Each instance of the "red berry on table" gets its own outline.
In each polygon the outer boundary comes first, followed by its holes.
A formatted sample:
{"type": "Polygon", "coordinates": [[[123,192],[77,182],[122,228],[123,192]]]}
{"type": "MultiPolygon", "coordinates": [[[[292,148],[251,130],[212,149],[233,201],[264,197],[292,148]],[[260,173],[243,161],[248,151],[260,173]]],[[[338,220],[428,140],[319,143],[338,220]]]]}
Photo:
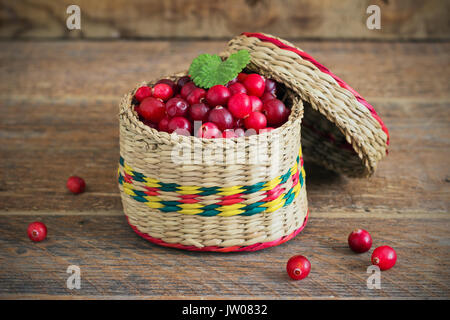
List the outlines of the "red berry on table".
{"type": "Polygon", "coordinates": [[[261,129],[265,128],[267,125],[267,120],[265,116],[265,115],[260,112],[251,112],[248,117],[244,118],[245,123],[245,127],[248,129],[254,129],[257,133],[261,129]]]}
{"type": "Polygon", "coordinates": [[[243,83],[243,81],[247,78],[248,74],[244,73],[239,73],[237,77],[238,81],[239,82],[243,83]]]}
{"type": "Polygon", "coordinates": [[[243,83],[249,95],[253,95],[259,97],[263,95],[265,88],[265,81],[263,77],[257,74],[249,74],[245,79],[243,83]]]}
{"type": "Polygon", "coordinates": [[[263,107],[263,103],[258,97],[254,96],[249,96],[252,110],[253,112],[257,111],[261,112],[263,107]]]}
{"type": "Polygon", "coordinates": [[[204,122],[207,121],[208,117],[208,113],[210,110],[206,104],[202,103],[192,105],[189,109],[189,114],[191,119],[195,121],[200,121],[204,122]]]}
{"type": "Polygon", "coordinates": [[[37,242],[43,241],[46,237],[47,233],[47,229],[45,224],[41,222],[34,222],[30,223],[27,229],[27,233],[30,240],[37,242]]]}
{"type": "Polygon", "coordinates": [[[243,84],[238,82],[233,84],[232,84],[228,86],[228,88],[230,92],[231,95],[234,95],[238,93],[243,93],[247,94],[247,90],[243,84]]]}
{"type": "Polygon", "coordinates": [[[174,117],[169,121],[168,126],[168,130],[169,134],[174,132],[178,134],[187,136],[191,135],[191,131],[192,127],[191,122],[190,122],[184,117],[174,117]]]}
{"type": "Polygon", "coordinates": [[[369,233],[365,230],[361,229],[354,230],[356,231],[351,232],[349,236],[348,237],[348,242],[349,246],[354,252],[361,253],[368,251],[371,248],[372,244],[372,239],[369,233]]]}
{"type": "Polygon", "coordinates": [[[169,79],[162,79],[160,80],[159,81],[155,83],[157,84],[162,83],[169,85],[172,89],[174,94],[176,93],[178,89],[177,84],[173,81],[169,79]]]}
{"type": "Polygon", "coordinates": [[[163,83],[159,83],[154,86],[152,96],[155,98],[160,99],[164,101],[166,101],[172,97],[174,93],[172,87],[167,84],[163,83]]]}
{"type": "Polygon", "coordinates": [[[78,194],[84,192],[85,188],[85,181],[81,178],[77,176],[72,176],[67,179],[66,187],[74,194],[78,194]]]}
{"type": "Polygon", "coordinates": [[[265,114],[267,118],[267,122],[269,126],[276,126],[274,127],[281,125],[288,120],[289,112],[285,106],[283,102],[277,99],[272,99],[267,101],[263,104],[263,113],[265,114]]]}
{"type": "Polygon", "coordinates": [[[276,95],[276,93],[277,85],[275,81],[271,79],[266,79],[265,84],[265,92],[268,92],[274,95],[276,95]]]}
{"type": "Polygon", "coordinates": [[[182,98],[186,99],[191,92],[195,89],[197,88],[194,83],[195,82],[187,82],[186,84],[182,86],[180,93],[182,97],[182,98]]]}
{"type": "Polygon", "coordinates": [[[201,138],[208,138],[206,139],[218,138],[222,137],[222,134],[218,127],[214,123],[208,122],[204,123],[199,129],[197,133],[197,136],[201,138]]]}
{"type": "Polygon", "coordinates": [[[195,88],[195,89],[191,91],[191,92],[187,97],[186,99],[190,106],[191,105],[199,103],[205,98],[206,92],[204,89],[200,88],[195,88]]]}
{"type": "Polygon", "coordinates": [[[223,131],[224,130],[233,128],[234,122],[234,120],[232,114],[225,108],[221,106],[217,106],[209,112],[208,119],[208,121],[213,123],[216,124],[219,129],[219,130],[223,131]]]}
{"type": "Polygon", "coordinates": [[[135,94],[135,98],[140,102],[146,98],[151,96],[152,94],[151,88],[147,86],[143,86],[139,88],[138,88],[135,94]]]}
{"type": "Polygon", "coordinates": [[[231,94],[228,88],[222,85],[215,85],[208,90],[206,94],[206,99],[208,103],[211,107],[214,107],[219,105],[226,106],[227,103],[231,95],[231,94]]]}
{"type": "Polygon", "coordinates": [[[148,120],[154,123],[159,123],[160,120],[164,117],[166,112],[166,108],[163,102],[160,100],[153,97],[148,97],[142,101],[139,108],[141,116],[147,120],[148,120]]]}
{"type": "Polygon", "coordinates": [[[309,275],[311,267],[309,260],[305,257],[301,255],[297,255],[290,258],[287,263],[286,268],[288,275],[294,280],[299,280],[303,279],[309,275]]]}
{"type": "Polygon", "coordinates": [[[181,98],[177,98],[176,97],[169,99],[166,104],[166,112],[169,117],[181,116],[185,116],[187,114],[189,106],[187,101],[181,98]]]}
{"type": "Polygon", "coordinates": [[[222,132],[222,137],[225,138],[236,138],[237,136],[234,130],[230,129],[226,129],[226,130],[222,132]]]}
{"type": "Polygon", "coordinates": [[[392,247],[388,246],[380,246],[374,250],[372,254],[371,259],[373,265],[377,265],[380,269],[381,270],[387,270],[391,268],[395,265],[397,258],[396,252],[395,251],[392,247]]]}
{"type": "Polygon", "coordinates": [[[168,116],[165,116],[158,124],[158,129],[159,131],[168,132],[168,126],[170,119],[168,116]]]}
{"type": "Polygon", "coordinates": [[[269,100],[276,99],[276,96],[273,94],[269,92],[263,92],[265,93],[261,96],[260,100],[264,103],[269,100]]]}
{"type": "Polygon", "coordinates": [[[229,99],[228,104],[228,108],[234,117],[239,118],[243,118],[247,116],[251,111],[251,107],[250,100],[249,96],[243,93],[239,93],[234,95],[229,99]]]}

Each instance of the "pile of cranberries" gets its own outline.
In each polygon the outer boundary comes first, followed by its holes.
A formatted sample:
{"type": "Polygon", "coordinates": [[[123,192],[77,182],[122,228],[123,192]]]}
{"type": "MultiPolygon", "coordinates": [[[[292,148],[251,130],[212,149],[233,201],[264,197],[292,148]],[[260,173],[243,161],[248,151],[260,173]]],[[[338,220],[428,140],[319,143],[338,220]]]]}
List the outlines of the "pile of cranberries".
{"type": "Polygon", "coordinates": [[[143,86],[138,89],[135,94],[135,104],[134,108],[142,122],[151,127],[160,131],[185,135],[194,135],[201,138],[231,138],[270,131],[284,124],[288,119],[290,111],[281,100],[277,99],[277,84],[274,80],[266,79],[258,74],[239,73],[237,77],[225,85],[216,85],[206,90],[195,85],[188,76],[180,77],[177,82],[167,79],[159,80],[153,87],[143,86]],[[193,132],[195,120],[202,123],[197,132],[193,132]]]}

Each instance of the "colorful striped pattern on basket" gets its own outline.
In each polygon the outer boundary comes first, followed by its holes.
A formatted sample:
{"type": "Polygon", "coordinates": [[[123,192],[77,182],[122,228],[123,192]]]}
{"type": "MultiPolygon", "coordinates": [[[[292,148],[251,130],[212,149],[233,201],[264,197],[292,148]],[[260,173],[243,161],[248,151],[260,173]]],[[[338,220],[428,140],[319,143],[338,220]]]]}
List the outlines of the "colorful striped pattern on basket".
{"type": "Polygon", "coordinates": [[[119,177],[119,184],[123,186],[123,191],[132,198],[162,212],[175,212],[192,215],[211,216],[231,216],[238,215],[249,216],[264,212],[272,212],[291,203],[298,195],[304,184],[305,176],[302,157],[298,156],[295,164],[284,174],[269,181],[257,183],[249,186],[217,187],[182,186],[175,183],[166,183],[147,177],[131,168],[122,157],[120,158],[119,177]],[[246,195],[260,191],[265,196],[258,201],[251,203],[245,203],[246,195]],[[163,200],[160,192],[173,192],[178,200],[163,200]],[[218,195],[214,203],[206,204],[202,203],[202,196],[218,195]],[[138,182],[140,186],[135,186],[132,182],[138,182]],[[286,191],[287,185],[291,187],[286,191]]]}

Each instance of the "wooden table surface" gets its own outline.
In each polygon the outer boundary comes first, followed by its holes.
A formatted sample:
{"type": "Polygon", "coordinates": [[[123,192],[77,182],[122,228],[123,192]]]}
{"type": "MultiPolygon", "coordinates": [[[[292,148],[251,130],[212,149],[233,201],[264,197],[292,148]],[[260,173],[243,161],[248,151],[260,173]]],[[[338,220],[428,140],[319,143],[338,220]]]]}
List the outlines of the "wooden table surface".
{"type": "Polygon", "coordinates": [[[138,237],[127,224],[123,213],[116,180],[116,171],[119,155],[117,114],[119,98],[137,83],[187,68],[191,60],[199,53],[218,53],[224,48],[225,41],[196,42],[140,41],[69,41],[15,42],[1,41],[0,49],[0,298],[176,298],[294,299],[313,298],[450,298],[450,86],[450,43],[340,42],[303,42],[297,44],[350,84],[375,106],[392,134],[390,152],[371,179],[350,179],[311,164],[306,164],[310,220],[305,230],[292,240],[280,246],[253,253],[220,254],[187,252],[156,246],[138,237]],[[347,247],[347,236],[354,228],[365,228],[371,232],[375,247],[386,244],[394,247],[398,255],[397,266],[381,274],[381,290],[369,290],[366,285],[371,253],[353,254],[347,247]],[[288,257],[300,253],[308,256],[312,264],[311,276],[301,282],[289,281],[284,269],[288,257]],[[40,243],[32,243],[26,236],[27,224],[40,219],[49,227],[48,239],[40,243]],[[74,174],[84,177],[88,186],[84,194],[74,196],[65,189],[66,178],[74,174]],[[68,265],[78,265],[81,270],[81,290],[71,290],[66,287],[68,265]]]}

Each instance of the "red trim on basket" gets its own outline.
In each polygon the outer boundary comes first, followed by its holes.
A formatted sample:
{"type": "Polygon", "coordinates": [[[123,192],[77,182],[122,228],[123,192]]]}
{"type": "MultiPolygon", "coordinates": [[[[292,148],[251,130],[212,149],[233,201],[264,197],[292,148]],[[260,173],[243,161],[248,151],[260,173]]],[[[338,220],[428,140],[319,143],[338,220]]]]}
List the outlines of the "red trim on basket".
{"type": "Polygon", "coordinates": [[[387,128],[372,106],[357,92],[351,87],[324,66],[318,62],[311,56],[305,52],[301,51],[294,47],[289,46],[283,43],[279,40],[259,33],[253,33],[245,32],[241,34],[249,37],[253,37],[257,38],[262,41],[266,42],[270,42],[282,49],[288,50],[297,54],[304,59],[310,62],[316,66],[320,70],[325,73],[330,75],[341,87],[351,92],[359,102],[368,108],[372,115],[379,123],[387,136],[387,145],[389,145],[389,133],[387,128]]]}
{"type": "Polygon", "coordinates": [[[301,227],[296,230],[292,233],[270,242],[258,243],[248,246],[235,246],[229,247],[209,246],[198,248],[200,247],[190,246],[179,244],[167,243],[160,239],[151,237],[151,236],[145,233],[140,232],[135,226],[131,224],[127,216],[126,217],[128,223],[136,233],[145,239],[155,244],[168,247],[192,251],[232,252],[255,251],[279,245],[295,237],[299,233],[303,230],[307,223],[309,215],[309,209],[301,227]]]}

